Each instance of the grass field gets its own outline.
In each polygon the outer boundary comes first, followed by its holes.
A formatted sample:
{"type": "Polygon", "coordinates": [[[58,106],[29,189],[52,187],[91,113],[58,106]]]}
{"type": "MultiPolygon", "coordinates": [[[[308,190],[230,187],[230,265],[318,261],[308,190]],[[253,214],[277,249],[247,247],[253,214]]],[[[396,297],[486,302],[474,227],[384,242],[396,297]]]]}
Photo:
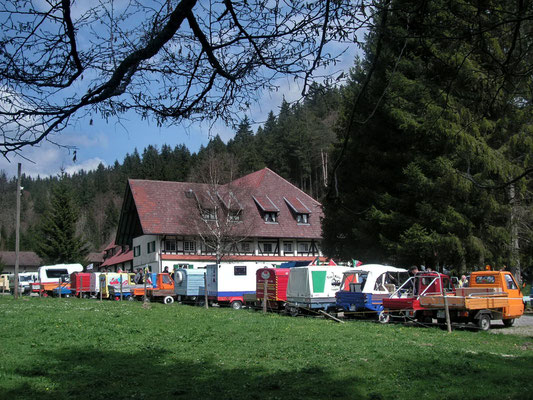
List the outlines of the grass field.
{"type": "Polygon", "coordinates": [[[267,315],[248,310],[206,309],[179,305],[152,304],[145,309],[140,302],[100,302],[95,300],[26,298],[16,301],[4,296],[0,301],[0,398],[5,399],[363,399],[529,399],[533,397],[533,338],[468,331],[454,331],[451,335],[436,328],[420,328],[397,325],[381,325],[366,321],[358,321],[341,324],[321,319],[267,315]]]}

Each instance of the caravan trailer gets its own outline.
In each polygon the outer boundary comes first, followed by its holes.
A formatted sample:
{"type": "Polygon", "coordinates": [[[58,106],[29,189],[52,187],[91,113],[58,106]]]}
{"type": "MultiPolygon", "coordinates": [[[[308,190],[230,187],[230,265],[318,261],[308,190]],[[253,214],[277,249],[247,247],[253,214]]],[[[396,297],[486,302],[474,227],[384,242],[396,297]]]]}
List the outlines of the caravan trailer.
{"type": "Polygon", "coordinates": [[[70,289],[70,275],[75,272],[82,272],[84,267],[80,264],[55,264],[57,265],[41,266],[37,272],[37,281],[32,283],[32,292],[38,293],[41,292],[45,296],[51,295],[55,289],[61,286],[66,289],[66,288],[70,289]]]}
{"type": "Polygon", "coordinates": [[[272,266],[253,262],[240,262],[235,263],[223,262],[218,265],[214,264],[206,266],[208,296],[209,300],[221,304],[228,304],[235,309],[240,309],[244,303],[244,296],[248,294],[256,294],[256,272],[258,269],[272,266]]]}

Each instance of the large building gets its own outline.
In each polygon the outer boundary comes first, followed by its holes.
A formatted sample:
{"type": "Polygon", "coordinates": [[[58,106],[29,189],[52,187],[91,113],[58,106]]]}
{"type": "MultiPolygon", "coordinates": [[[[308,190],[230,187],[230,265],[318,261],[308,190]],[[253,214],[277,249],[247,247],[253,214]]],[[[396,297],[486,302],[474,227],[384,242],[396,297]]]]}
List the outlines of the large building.
{"type": "Polygon", "coordinates": [[[162,271],[166,266],[171,270],[178,267],[199,268],[215,262],[217,254],[223,256],[222,261],[269,263],[279,264],[288,261],[310,261],[322,255],[320,251],[322,207],[320,203],[269,169],[265,168],[224,185],[130,179],[125,194],[115,244],[133,250],[133,269],[148,266],[153,272],[162,271]],[[217,245],[226,249],[217,251],[217,245]]]}

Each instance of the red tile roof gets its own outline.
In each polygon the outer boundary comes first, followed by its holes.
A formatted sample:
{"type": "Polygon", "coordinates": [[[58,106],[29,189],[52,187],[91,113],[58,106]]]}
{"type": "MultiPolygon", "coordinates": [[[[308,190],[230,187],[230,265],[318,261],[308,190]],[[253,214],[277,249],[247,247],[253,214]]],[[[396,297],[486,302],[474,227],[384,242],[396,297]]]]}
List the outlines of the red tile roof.
{"type": "Polygon", "coordinates": [[[284,196],[284,200],[295,213],[306,214],[310,214],[311,212],[300,199],[296,197],[292,197],[286,198],[284,196]]]}
{"type": "Polygon", "coordinates": [[[132,261],[133,259],[133,251],[131,250],[124,252],[120,250],[118,253],[104,260],[100,267],[106,267],[121,264],[128,261],[132,261]]]}
{"type": "MultiPolygon", "coordinates": [[[[237,223],[234,234],[248,237],[297,238],[321,239],[320,220],[323,216],[322,207],[320,203],[269,169],[265,168],[220,187],[222,193],[232,192],[242,207],[242,223],[237,223]],[[308,225],[298,225],[284,198],[290,199],[297,198],[301,200],[299,204],[304,204],[310,213],[308,225]],[[278,211],[278,223],[265,223],[259,209],[267,203],[259,205],[254,199],[266,199],[267,195],[271,205],[278,211]]],[[[195,193],[208,193],[210,188],[207,184],[180,182],[141,180],[129,179],[129,188],[133,199],[132,206],[136,210],[123,210],[123,214],[132,213],[138,215],[143,234],[191,235],[196,237],[203,223],[199,217],[197,201],[195,196],[185,195],[191,190],[195,193]]],[[[126,217],[121,216],[121,224],[127,224],[126,217]]],[[[129,232],[119,226],[119,232],[129,232]]]]}

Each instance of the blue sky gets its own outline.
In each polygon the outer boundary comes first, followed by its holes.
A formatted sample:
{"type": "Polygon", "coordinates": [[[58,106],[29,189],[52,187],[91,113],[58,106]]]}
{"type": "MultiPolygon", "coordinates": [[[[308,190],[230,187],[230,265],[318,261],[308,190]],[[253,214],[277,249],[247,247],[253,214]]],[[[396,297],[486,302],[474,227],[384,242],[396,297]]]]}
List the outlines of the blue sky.
{"type": "MultiPolygon", "coordinates": [[[[151,144],[160,148],[164,144],[174,145],[185,144],[191,152],[196,152],[202,144],[207,145],[209,138],[218,134],[226,142],[235,135],[233,129],[220,123],[212,124],[209,120],[203,123],[183,124],[171,127],[158,127],[155,122],[142,119],[134,113],[123,114],[120,121],[114,118],[107,121],[93,115],[91,126],[89,117],[74,121],[63,131],[53,136],[53,140],[64,145],[76,147],[76,162],[73,162],[73,152],[46,141],[38,146],[23,148],[22,157],[14,155],[8,160],[0,157],[0,170],[5,170],[9,177],[16,175],[18,161],[22,163],[22,172],[33,177],[55,175],[63,168],[70,174],[81,169],[89,170],[94,169],[100,164],[111,165],[117,160],[122,163],[125,154],[133,152],[136,147],[141,154],[144,148],[151,144]]],[[[256,123],[252,126],[255,131],[271,109],[276,115],[283,98],[289,101],[296,101],[300,96],[300,87],[292,81],[281,81],[282,89],[276,92],[263,93],[260,101],[252,105],[247,116],[256,123]]]]}
{"type": "MultiPolygon", "coordinates": [[[[211,121],[206,121],[203,123],[185,124],[169,127],[159,127],[154,121],[143,120],[134,113],[128,113],[117,119],[111,119],[107,121],[95,116],[71,120],[69,126],[61,132],[50,137],[51,141],[76,148],[76,162],[73,161],[73,152],[47,141],[33,147],[25,147],[19,155],[12,154],[8,159],[0,157],[0,170],[5,170],[8,176],[15,176],[18,162],[22,163],[22,172],[33,177],[55,175],[62,169],[71,174],[82,169],[87,170],[95,169],[100,163],[111,165],[117,160],[121,163],[127,153],[132,153],[136,147],[141,154],[143,149],[149,145],[153,145],[160,149],[163,144],[168,144],[173,147],[179,144],[185,144],[191,152],[196,152],[202,144],[207,145],[209,138],[218,134],[226,142],[234,135],[233,129],[211,121]],[[88,123],[92,117],[93,124],[88,123]]],[[[293,79],[280,79],[278,91],[259,94],[259,101],[252,104],[247,114],[250,120],[257,122],[252,126],[255,132],[271,110],[276,114],[283,98],[290,102],[298,100],[301,96],[301,87],[293,79]]],[[[316,71],[322,75],[332,74],[337,75],[342,71],[347,71],[353,63],[357,47],[354,45],[346,51],[341,62],[325,71],[316,71]]],[[[338,54],[345,49],[347,45],[331,44],[330,50],[338,54]]]]}

